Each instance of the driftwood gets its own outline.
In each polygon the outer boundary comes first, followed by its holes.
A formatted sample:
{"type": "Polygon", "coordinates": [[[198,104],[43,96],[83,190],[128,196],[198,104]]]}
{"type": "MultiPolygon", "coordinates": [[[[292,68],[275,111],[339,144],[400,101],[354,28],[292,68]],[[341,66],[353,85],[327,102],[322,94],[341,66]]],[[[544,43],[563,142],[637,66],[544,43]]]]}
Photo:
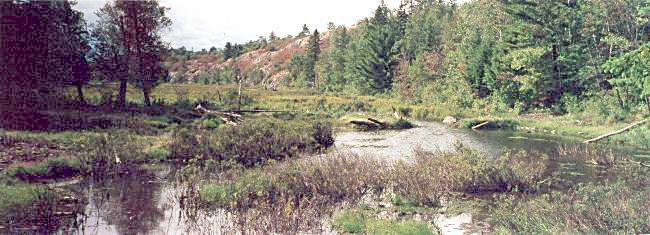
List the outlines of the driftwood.
{"type": "Polygon", "coordinates": [[[217,116],[223,121],[227,124],[235,126],[237,126],[240,121],[241,123],[241,119],[242,117],[240,114],[227,112],[215,111],[209,110],[203,107],[199,104],[195,109],[201,113],[206,115],[210,115],[217,116]]]}
{"type": "Polygon", "coordinates": [[[386,123],[373,118],[369,118],[366,120],[356,120],[350,121],[350,123],[355,125],[358,127],[366,129],[378,129],[387,128],[388,126],[386,123]]]}
{"type": "Polygon", "coordinates": [[[386,123],[373,118],[368,118],[368,120],[381,126],[381,127],[385,127],[384,128],[388,126],[386,123]]]}
{"type": "Polygon", "coordinates": [[[472,127],[473,130],[477,130],[483,127],[488,124],[490,123],[487,121],[482,123],[481,123],[472,127]]]}
{"type": "Polygon", "coordinates": [[[645,124],[648,120],[646,119],[635,123],[620,130],[610,133],[604,135],[588,140],[587,140],[582,143],[588,144],[596,142],[607,138],[611,136],[617,135],[623,133],[640,125],[645,124]]]}
{"type": "Polygon", "coordinates": [[[350,123],[356,125],[357,127],[361,127],[367,129],[378,129],[382,127],[382,126],[376,123],[368,121],[364,121],[354,120],[352,121],[350,121],[350,123]]]}
{"type": "Polygon", "coordinates": [[[222,111],[220,112],[235,113],[291,113],[296,111],[278,110],[228,110],[226,111],[222,111]]]}

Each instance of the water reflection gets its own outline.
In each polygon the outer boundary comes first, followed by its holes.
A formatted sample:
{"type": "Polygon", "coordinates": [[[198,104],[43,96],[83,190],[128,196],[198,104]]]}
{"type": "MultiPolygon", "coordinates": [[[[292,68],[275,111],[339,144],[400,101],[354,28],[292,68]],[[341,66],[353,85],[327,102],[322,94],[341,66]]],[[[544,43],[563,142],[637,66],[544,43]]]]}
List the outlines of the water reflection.
{"type": "MultiPolygon", "coordinates": [[[[78,217],[79,228],[73,233],[82,234],[227,234],[258,233],[255,231],[309,231],[313,233],[326,233],[330,231],[325,222],[328,215],[321,210],[307,210],[297,213],[313,221],[299,221],[309,226],[300,230],[286,230],[300,226],[295,226],[299,218],[288,218],[284,220],[282,216],[283,208],[263,207],[272,209],[265,211],[250,210],[243,213],[230,212],[220,209],[198,210],[188,205],[187,199],[194,195],[199,179],[190,180],[179,182],[171,165],[161,169],[145,170],[126,176],[94,181],[90,180],[68,187],[86,200],[84,214],[78,217]]],[[[544,152],[552,158],[558,155],[558,146],[568,142],[560,138],[551,138],[547,136],[525,135],[513,132],[478,132],[448,128],[442,124],[418,122],[419,128],[401,131],[357,132],[341,133],[337,135],[336,147],[362,155],[375,156],[391,160],[407,159],[416,148],[431,151],[452,151],[457,142],[477,150],[489,156],[495,156],[510,148],[523,149],[544,152]]],[[[602,177],[602,171],[583,162],[562,161],[552,166],[560,169],[559,178],[566,179],[569,186],[580,180],[602,177]]]]}
{"type": "Polygon", "coordinates": [[[164,214],[165,208],[160,207],[161,197],[161,183],[154,173],[143,171],[128,176],[92,181],[87,181],[77,185],[83,195],[88,198],[88,203],[85,210],[85,215],[80,217],[82,223],[78,231],[79,233],[88,234],[144,234],[156,229],[164,218],[164,214]]]}

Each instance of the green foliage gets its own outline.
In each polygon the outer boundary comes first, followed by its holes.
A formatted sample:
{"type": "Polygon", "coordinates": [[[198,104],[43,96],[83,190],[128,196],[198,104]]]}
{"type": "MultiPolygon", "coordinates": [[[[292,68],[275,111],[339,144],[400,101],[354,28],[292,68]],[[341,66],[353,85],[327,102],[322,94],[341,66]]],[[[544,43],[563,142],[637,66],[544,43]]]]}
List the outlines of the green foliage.
{"type": "Polygon", "coordinates": [[[611,80],[616,89],[619,90],[619,97],[622,92],[624,94],[624,98],[619,98],[624,108],[630,104],[646,103],[648,107],[648,113],[650,113],[650,44],[646,44],[638,49],[610,60],[603,66],[605,72],[612,74],[615,78],[611,80]]]}
{"type": "Polygon", "coordinates": [[[24,181],[32,182],[32,181],[56,179],[67,178],[81,174],[85,171],[80,160],[75,158],[65,157],[49,158],[46,161],[27,166],[19,166],[8,170],[10,175],[18,178],[24,181]]]}
{"type": "Polygon", "coordinates": [[[323,150],[333,145],[333,138],[331,129],[328,125],[318,124],[311,126],[303,122],[295,121],[290,124],[285,122],[276,120],[261,119],[239,126],[221,126],[211,131],[197,130],[182,128],[174,131],[169,149],[172,158],[184,160],[197,159],[206,160],[210,159],[216,162],[234,162],[246,167],[253,167],[265,164],[270,160],[279,161],[296,157],[301,153],[323,150]]]}
{"type": "Polygon", "coordinates": [[[2,184],[4,185],[0,185],[0,214],[2,218],[8,218],[9,214],[14,213],[19,213],[26,209],[34,203],[38,201],[47,191],[46,187],[39,185],[18,184],[14,185],[6,185],[2,184]]]}
{"type": "Polygon", "coordinates": [[[433,234],[426,223],[416,221],[412,220],[400,221],[377,219],[360,210],[345,210],[337,215],[331,222],[334,227],[339,231],[348,234],[405,234],[418,234],[422,235],[429,234],[433,234]]]}

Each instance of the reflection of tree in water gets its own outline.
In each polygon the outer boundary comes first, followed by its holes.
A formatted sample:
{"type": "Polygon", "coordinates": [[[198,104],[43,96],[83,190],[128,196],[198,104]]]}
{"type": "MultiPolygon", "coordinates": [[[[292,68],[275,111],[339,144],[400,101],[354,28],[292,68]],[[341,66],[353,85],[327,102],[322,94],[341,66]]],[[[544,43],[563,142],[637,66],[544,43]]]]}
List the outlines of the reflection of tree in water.
{"type": "Polygon", "coordinates": [[[114,225],[120,234],[127,234],[146,233],[157,228],[160,223],[164,218],[164,211],[158,207],[160,199],[161,187],[160,183],[153,183],[155,178],[152,174],[139,173],[127,177],[117,178],[95,183],[95,190],[91,192],[91,196],[97,205],[98,216],[105,220],[110,225],[114,225]]]}

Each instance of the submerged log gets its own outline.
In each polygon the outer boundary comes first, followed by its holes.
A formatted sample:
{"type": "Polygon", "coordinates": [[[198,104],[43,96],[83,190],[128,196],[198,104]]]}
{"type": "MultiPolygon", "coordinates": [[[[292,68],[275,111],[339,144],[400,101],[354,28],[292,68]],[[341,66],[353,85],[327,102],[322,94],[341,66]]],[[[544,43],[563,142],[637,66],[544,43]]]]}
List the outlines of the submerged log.
{"type": "Polygon", "coordinates": [[[620,130],[610,133],[604,135],[588,140],[587,140],[582,143],[588,144],[596,142],[607,138],[611,136],[617,135],[623,133],[640,125],[644,124],[649,120],[647,119],[640,121],[635,123],[620,130]]]}
{"type": "Polygon", "coordinates": [[[358,127],[368,129],[378,129],[382,128],[382,126],[374,122],[367,121],[353,120],[354,121],[350,121],[350,123],[355,125],[358,127]]]}
{"type": "Polygon", "coordinates": [[[387,123],[374,118],[367,118],[367,120],[356,120],[350,121],[350,123],[356,125],[358,129],[359,128],[368,129],[387,129],[391,126],[387,123]]]}

